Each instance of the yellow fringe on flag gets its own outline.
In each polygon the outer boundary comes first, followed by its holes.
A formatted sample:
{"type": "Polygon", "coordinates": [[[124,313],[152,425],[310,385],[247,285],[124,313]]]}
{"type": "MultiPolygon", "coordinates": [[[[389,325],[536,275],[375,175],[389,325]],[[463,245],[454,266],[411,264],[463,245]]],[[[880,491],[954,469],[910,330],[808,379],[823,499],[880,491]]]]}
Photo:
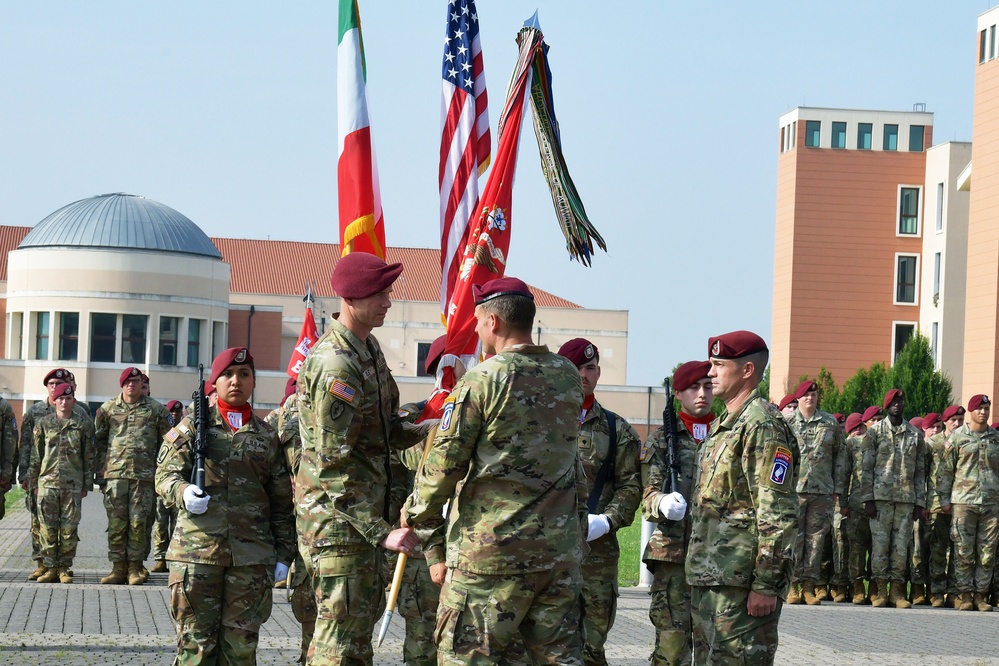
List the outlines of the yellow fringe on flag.
{"type": "Polygon", "coordinates": [[[385,252],[378,241],[375,231],[375,220],[373,214],[363,216],[350,223],[344,231],[342,245],[341,256],[345,256],[353,251],[353,240],[363,235],[367,236],[372,245],[375,250],[375,254],[384,261],[385,259],[385,252]]]}

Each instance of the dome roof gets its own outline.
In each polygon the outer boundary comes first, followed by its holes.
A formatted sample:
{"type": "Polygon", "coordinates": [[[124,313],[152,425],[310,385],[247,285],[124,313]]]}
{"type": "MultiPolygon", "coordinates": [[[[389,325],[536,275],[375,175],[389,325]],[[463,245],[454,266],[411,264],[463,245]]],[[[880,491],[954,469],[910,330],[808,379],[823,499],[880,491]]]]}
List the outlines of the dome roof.
{"type": "Polygon", "coordinates": [[[97,196],[69,204],[51,214],[37,224],[18,245],[18,249],[37,247],[82,247],[131,249],[199,255],[221,259],[221,254],[206,234],[192,221],[174,209],[153,200],[129,194],[116,193],[97,196]]]}

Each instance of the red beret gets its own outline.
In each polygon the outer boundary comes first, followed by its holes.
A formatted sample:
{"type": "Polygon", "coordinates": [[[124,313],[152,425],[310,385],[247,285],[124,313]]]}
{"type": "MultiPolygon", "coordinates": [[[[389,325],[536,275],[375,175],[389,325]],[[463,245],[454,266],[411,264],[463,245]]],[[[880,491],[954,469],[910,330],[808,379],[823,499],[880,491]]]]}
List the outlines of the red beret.
{"type": "Polygon", "coordinates": [[[904,393],[901,389],[893,388],[888,391],[885,395],[883,402],[883,408],[887,409],[896,398],[905,398],[904,393]]]}
{"type": "Polygon", "coordinates": [[[923,417],[919,416],[915,416],[917,417],[912,417],[909,421],[910,424],[917,428],[922,429],[923,417]]]}
{"type": "Polygon", "coordinates": [[[513,295],[525,297],[534,300],[534,296],[530,291],[528,285],[520,279],[509,277],[504,277],[492,280],[482,285],[473,285],[472,291],[474,304],[478,305],[501,296],[513,295]]]}
{"type": "Polygon", "coordinates": [[[183,405],[180,401],[175,399],[170,401],[166,404],[166,408],[168,411],[172,411],[176,408],[180,408],[183,409],[183,405]]]}
{"type": "Polygon", "coordinates": [[[984,405],[990,405],[990,400],[988,396],[983,394],[977,394],[972,397],[969,401],[968,406],[968,411],[974,411],[978,409],[984,405]]]}
{"type": "Polygon", "coordinates": [[[558,350],[558,354],[570,360],[577,368],[590,361],[595,360],[599,361],[599,353],[598,348],[589,341],[583,338],[574,338],[563,344],[558,350]]]}
{"type": "Polygon", "coordinates": [[[445,348],[446,338],[446,334],[440,336],[433,341],[430,346],[426,357],[424,366],[425,372],[429,375],[436,375],[437,367],[445,348]]]}
{"type": "Polygon", "coordinates": [[[212,363],[210,379],[208,383],[213,386],[217,380],[226,369],[233,365],[248,365],[252,368],[254,368],[253,358],[245,347],[233,347],[225,350],[218,355],[212,363]]]}
{"type": "Polygon", "coordinates": [[[782,398],[778,406],[782,412],[789,404],[793,402],[797,402],[797,398],[792,394],[788,394],[782,398]]]}
{"type": "Polygon", "coordinates": [[[74,390],[72,385],[64,382],[57,385],[54,390],[54,397],[57,398],[61,396],[74,394],[74,390]]]}
{"type": "Polygon", "coordinates": [[[764,339],[754,333],[743,330],[724,334],[720,336],[709,338],[708,344],[709,352],[709,358],[730,359],[738,359],[758,352],[769,351],[764,339]]]}
{"type": "Polygon", "coordinates": [[[68,370],[66,370],[66,380],[70,383],[74,383],[75,381],[75,377],[74,373],[68,370]]]}
{"type": "Polygon", "coordinates": [[[805,395],[808,392],[812,390],[817,390],[817,384],[813,381],[809,380],[805,380],[799,384],[794,393],[795,398],[799,399],[805,395]]]}
{"type": "Polygon", "coordinates": [[[129,367],[124,370],[120,376],[120,386],[124,386],[125,382],[131,379],[141,378],[142,374],[137,367],[129,367]]]}
{"type": "Polygon", "coordinates": [[[283,406],[290,396],[296,392],[297,388],[297,380],[294,378],[289,378],[286,385],[283,398],[281,401],[280,405],[283,406]]]}
{"type": "Polygon", "coordinates": [[[943,413],[942,418],[943,421],[946,421],[956,416],[963,416],[965,413],[965,408],[959,405],[951,405],[946,408],[943,413]]]}
{"type": "Polygon", "coordinates": [[[673,375],[672,382],[672,388],[676,391],[683,391],[702,379],[706,378],[710,369],[710,363],[707,361],[688,361],[676,369],[673,375]]]}
{"type": "Polygon", "coordinates": [[[54,378],[62,381],[68,379],[68,370],[61,368],[51,370],[48,374],[46,374],[43,380],[43,385],[47,386],[49,381],[54,378]]]}
{"type": "Polygon", "coordinates": [[[995,422],[994,422],[989,426],[993,429],[999,429],[999,421],[995,422]]]}
{"type": "Polygon", "coordinates": [[[940,418],[939,413],[931,412],[924,416],[922,421],[921,428],[924,430],[928,429],[940,422],[940,418]]]}
{"type": "Polygon", "coordinates": [[[839,413],[835,413],[832,415],[836,420],[841,425],[845,423],[846,415],[839,413]]]}
{"type": "Polygon", "coordinates": [[[844,428],[846,433],[848,434],[860,426],[864,424],[861,414],[856,412],[850,414],[846,419],[844,428]]]}
{"type": "Polygon", "coordinates": [[[362,252],[352,252],[339,260],[334,268],[331,278],[331,286],[339,296],[353,299],[366,298],[387,290],[395,281],[404,269],[401,263],[388,264],[373,254],[362,252]]]}
{"type": "Polygon", "coordinates": [[[862,419],[865,423],[878,416],[882,416],[882,409],[876,406],[870,406],[863,412],[862,419]]]}

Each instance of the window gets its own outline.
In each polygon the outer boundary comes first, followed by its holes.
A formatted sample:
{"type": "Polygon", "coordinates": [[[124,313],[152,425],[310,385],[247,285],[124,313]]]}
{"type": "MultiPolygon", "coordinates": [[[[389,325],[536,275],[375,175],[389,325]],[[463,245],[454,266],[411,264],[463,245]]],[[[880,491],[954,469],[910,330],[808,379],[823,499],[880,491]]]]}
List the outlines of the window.
{"type": "Polygon", "coordinates": [[[10,345],[8,357],[15,359],[23,359],[23,313],[18,312],[8,313],[9,325],[9,334],[8,338],[10,345]]]}
{"type": "Polygon", "coordinates": [[[979,62],[983,64],[986,60],[986,30],[982,30],[980,33],[979,56],[979,62]]]}
{"type": "Polygon", "coordinates": [[[188,337],[187,364],[190,368],[199,366],[200,352],[200,347],[202,320],[194,319],[189,319],[188,324],[188,337]]]}
{"type": "Polygon", "coordinates": [[[793,121],[791,124],[790,145],[791,148],[794,148],[796,144],[796,127],[797,121],[793,121]]]}
{"type": "Polygon", "coordinates": [[[175,317],[160,317],[159,340],[159,365],[177,365],[177,361],[179,318],[175,317]]]}
{"type": "Polygon", "coordinates": [[[122,315],[122,330],[121,363],[134,364],[144,364],[146,357],[146,328],[148,316],[143,315],[122,315]]]}
{"type": "Polygon", "coordinates": [[[944,188],[944,183],[940,182],[937,186],[936,226],[936,232],[943,232],[943,222],[944,200],[945,193],[944,188]]]}
{"type": "Polygon", "coordinates": [[[820,128],[821,124],[820,121],[808,120],[806,123],[806,147],[819,147],[820,141],[820,128]]]}
{"type": "Polygon", "coordinates": [[[786,127],[781,127],[780,134],[780,152],[786,152],[786,127]]]}
{"type": "Polygon", "coordinates": [[[936,305],[939,299],[941,277],[942,255],[941,251],[934,254],[933,281],[933,297],[934,305],[936,305]]]}
{"type": "Polygon", "coordinates": [[[991,60],[995,58],[996,52],[996,26],[994,25],[989,28],[989,54],[988,59],[991,60]]]}
{"type": "Polygon", "coordinates": [[[90,362],[115,362],[115,353],[117,334],[117,315],[111,314],[91,314],[90,362]]]}
{"type": "Polygon", "coordinates": [[[910,126],[909,141],[909,152],[922,152],[924,143],[924,126],[912,125],[914,126],[910,126]]]}
{"type": "Polygon", "coordinates": [[[888,151],[896,151],[898,148],[898,124],[886,124],[884,127],[883,150],[888,151]]]}
{"type": "Polygon", "coordinates": [[[227,338],[225,330],[226,322],[216,321],[212,323],[212,359],[227,347],[227,338]]]}
{"type": "Polygon", "coordinates": [[[931,335],[930,339],[931,353],[935,368],[939,370],[939,355],[938,351],[939,347],[939,322],[932,322],[931,327],[931,335]]]}
{"type": "Polygon", "coordinates": [[[50,313],[46,312],[36,312],[35,353],[35,359],[48,359],[49,355],[49,331],[50,313]]]}
{"type": "Polygon", "coordinates": [[[833,122],[832,124],[831,147],[834,148],[846,148],[846,122],[833,122]]]}
{"type": "Polygon", "coordinates": [[[915,323],[905,323],[893,322],[894,329],[893,334],[893,364],[905,346],[912,337],[915,331],[915,323]]]}
{"type": "Polygon", "coordinates": [[[78,354],[79,332],[79,313],[59,313],[59,347],[58,360],[65,360],[76,361],[78,354]]]}
{"type": "Polygon", "coordinates": [[[916,285],[918,261],[918,255],[896,255],[896,285],[895,304],[916,304],[917,300],[916,295],[916,285]]]}
{"type": "Polygon", "coordinates": [[[857,148],[861,150],[871,150],[872,148],[873,125],[870,123],[858,123],[858,131],[857,148]]]}
{"type": "Polygon", "coordinates": [[[419,342],[421,343],[417,343],[417,361],[416,376],[422,376],[420,377],[431,376],[425,371],[426,360],[432,343],[419,342]]]}
{"type": "Polygon", "coordinates": [[[919,232],[919,220],[918,216],[919,206],[919,188],[915,187],[900,187],[899,204],[898,235],[917,235],[919,232]]]}

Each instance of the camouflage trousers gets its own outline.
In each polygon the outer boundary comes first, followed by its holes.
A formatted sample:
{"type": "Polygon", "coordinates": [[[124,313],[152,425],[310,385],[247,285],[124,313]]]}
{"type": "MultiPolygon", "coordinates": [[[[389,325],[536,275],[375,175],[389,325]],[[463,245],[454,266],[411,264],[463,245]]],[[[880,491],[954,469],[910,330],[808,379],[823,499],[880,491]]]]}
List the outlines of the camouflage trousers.
{"type": "Polygon", "coordinates": [[[872,579],[900,582],[904,582],[913,535],[913,522],[912,518],[913,504],[878,500],[876,504],[878,516],[870,519],[870,528],[872,540],[871,565],[872,579]]]}
{"type": "Polygon", "coordinates": [[[997,543],[999,539],[999,505],[978,505],[954,504],[951,531],[951,536],[955,546],[955,586],[959,592],[978,592],[988,594],[991,588],[996,555],[997,543]]]}
{"type": "Polygon", "coordinates": [[[822,571],[823,548],[833,520],[834,503],[832,495],[804,493],[798,493],[799,510],[798,515],[799,534],[795,548],[795,580],[818,582],[827,580],[822,571]]]}
{"type": "Polygon", "coordinates": [[[162,499],[157,495],[155,502],[155,507],[152,536],[153,560],[165,560],[169,545],[176,522],[177,514],[177,508],[167,508],[162,499]]]}
{"type": "Polygon", "coordinates": [[[6,493],[1,491],[0,492],[0,519],[3,519],[5,516],[5,497],[6,493]]]}
{"type": "Polygon", "coordinates": [[[690,586],[686,583],[683,563],[646,561],[654,577],[650,591],[651,597],[649,617],[656,631],[655,647],[651,657],[651,666],[687,666],[691,665],[692,646],[691,623],[691,597],[690,586]]]}
{"type": "Polygon", "coordinates": [[[45,487],[39,489],[37,501],[40,526],[40,538],[41,558],[46,567],[70,567],[76,555],[78,542],[78,527],[81,517],[81,491],[45,487]]]}
{"type": "Polygon", "coordinates": [[[533,573],[485,575],[450,569],[441,593],[435,636],[439,665],[466,664],[503,664],[507,646],[520,636],[533,663],[569,666],[583,666],[579,597],[582,584],[580,570],[577,566],[533,573]]]}
{"type": "Polygon", "coordinates": [[[868,557],[871,547],[871,537],[870,520],[864,512],[863,506],[852,506],[850,510],[850,516],[846,517],[844,525],[844,530],[847,541],[848,572],[850,580],[855,582],[868,578],[868,557]]]}
{"type": "Polygon", "coordinates": [[[301,626],[302,632],[301,648],[299,662],[304,664],[307,660],[308,651],[314,635],[317,613],[316,602],[312,582],[300,554],[297,554],[291,573],[291,589],[290,602],[294,616],[301,626]]]}
{"type": "Polygon", "coordinates": [[[929,591],[934,594],[947,594],[948,580],[948,560],[951,553],[952,545],[950,534],[952,515],[943,513],[933,513],[925,523],[924,537],[926,567],[928,572],[926,581],[929,585],[929,591]]]}
{"type": "Polygon", "coordinates": [[[255,664],[260,627],[270,616],[272,607],[273,565],[223,566],[172,561],[170,565],[169,583],[170,589],[170,607],[177,633],[177,654],[174,661],[175,666],[202,666],[255,664]]]}
{"type": "Polygon", "coordinates": [[[434,631],[441,588],[432,581],[426,560],[421,557],[409,557],[407,561],[398,599],[399,612],[405,620],[405,639],[403,645],[403,660],[409,666],[435,666],[437,662],[437,652],[434,643],[434,631]]]}
{"type": "Polygon", "coordinates": [[[764,617],[751,617],[748,613],[747,603],[750,590],[745,588],[721,586],[706,587],[692,586],[691,593],[693,647],[693,659],[695,664],[735,664],[766,665],[773,664],[778,644],[778,625],[783,602],[778,598],[775,611],[764,617]]]}
{"type": "Polygon", "coordinates": [[[109,558],[110,562],[129,561],[144,561],[149,551],[149,530],[150,516],[155,510],[153,482],[133,479],[107,479],[104,489],[104,504],[108,517],[108,536],[109,558]]]}
{"type": "Polygon", "coordinates": [[[909,580],[914,584],[926,584],[928,581],[928,549],[927,528],[926,521],[920,520],[914,520],[912,525],[913,535],[911,558],[909,573],[909,580]]]}
{"type": "MultiPolygon", "coordinates": [[[[607,662],[604,648],[607,637],[615,622],[618,596],[618,557],[616,547],[611,555],[601,552],[600,540],[591,543],[591,551],[584,559],[581,566],[582,586],[580,597],[581,626],[583,645],[583,658],[585,666],[606,666],[607,662]]],[[[616,541],[616,537],[612,533],[608,538],[616,541]]]]}
{"type": "Polygon", "coordinates": [[[331,547],[312,554],[310,568],[317,610],[314,636],[309,651],[307,663],[314,666],[371,665],[373,658],[372,633],[385,605],[384,550],[380,548],[331,547]]]}
{"type": "Polygon", "coordinates": [[[844,586],[851,583],[849,568],[849,546],[846,533],[847,518],[842,515],[839,510],[835,510],[833,518],[831,531],[832,549],[832,560],[833,566],[832,575],[829,581],[832,585],[844,586]]]}

